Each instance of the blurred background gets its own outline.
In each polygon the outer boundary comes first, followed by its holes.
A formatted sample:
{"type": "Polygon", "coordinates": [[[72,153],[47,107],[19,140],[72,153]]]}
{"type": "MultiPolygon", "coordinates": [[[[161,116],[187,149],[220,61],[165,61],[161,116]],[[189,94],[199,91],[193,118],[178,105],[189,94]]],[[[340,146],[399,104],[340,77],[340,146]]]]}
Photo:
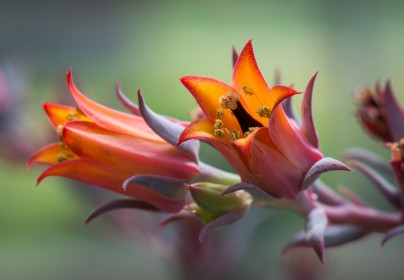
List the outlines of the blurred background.
{"type": "MultiPolygon", "coordinates": [[[[398,98],[404,103],[404,1],[321,1],[258,1],[218,0],[192,1],[16,1],[1,0],[0,5],[0,147],[0,279],[166,279],[174,273],[169,260],[159,257],[102,218],[85,227],[82,221],[96,203],[79,189],[90,190],[87,186],[73,186],[66,180],[51,177],[35,188],[36,178],[42,169],[38,166],[27,170],[25,164],[31,153],[44,144],[53,141],[56,137],[42,110],[42,102],[71,102],[65,87],[65,74],[71,67],[80,89],[93,99],[110,107],[122,109],[114,94],[115,83],[120,83],[124,92],[134,101],[137,89],[141,87],[149,107],[160,113],[189,120],[189,112],[197,105],[178,79],[185,75],[203,75],[231,82],[231,47],[241,50],[247,40],[252,39],[258,63],[269,84],[273,83],[275,70],[281,70],[283,84],[293,84],[302,91],[314,73],[319,71],[314,94],[314,113],[323,154],[339,159],[344,150],[358,146],[371,149],[387,159],[389,154],[383,147],[367,137],[355,120],[352,93],[357,87],[391,79],[398,98]]],[[[398,237],[384,247],[380,247],[381,236],[373,235],[351,245],[327,251],[328,264],[321,267],[323,279],[401,279],[404,269],[402,264],[404,237],[398,237]]],[[[303,225],[303,221],[288,213],[257,209],[256,215],[268,218],[255,234],[249,251],[250,267],[269,267],[271,279],[285,279],[285,257],[281,256],[282,247],[303,225]]],[[[340,184],[350,187],[367,202],[383,209],[388,209],[383,200],[361,175],[354,173],[330,173],[323,177],[325,182],[334,187],[340,184]]],[[[202,159],[227,169],[225,162],[213,151],[203,146],[202,159]]],[[[237,230],[242,224],[229,229],[237,230]]]]}

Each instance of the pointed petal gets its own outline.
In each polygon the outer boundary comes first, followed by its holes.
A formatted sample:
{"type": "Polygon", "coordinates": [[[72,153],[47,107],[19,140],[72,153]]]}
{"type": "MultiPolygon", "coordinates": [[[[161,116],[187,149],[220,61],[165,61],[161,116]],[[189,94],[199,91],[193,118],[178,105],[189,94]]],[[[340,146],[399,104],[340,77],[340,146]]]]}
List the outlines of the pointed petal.
{"type": "Polygon", "coordinates": [[[268,106],[271,111],[284,99],[297,93],[294,89],[283,86],[274,86],[271,90],[267,85],[257,65],[253,50],[251,39],[243,49],[236,63],[233,74],[233,84],[236,90],[240,93],[244,93],[248,92],[250,95],[246,96],[247,104],[247,108],[250,114],[257,120],[262,121],[262,119],[256,111],[260,106],[268,106]]]}
{"type": "MultiPolygon", "coordinates": [[[[191,76],[187,76],[180,79],[183,84],[190,92],[193,96],[208,119],[213,123],[215,122],[217,109],[221,108],[220,97],[228,93],[236,93],[237,91],[233,88],[225,83],[211,78],[191,76]]],[[[234,129],[241,131],[241,129],[236,119],[229,110],[224,110],[224,115],[222,119],[225,127],[230,131],[234,129]]],[[[240,102],[242,102],[243,96],[240,96],[240,102]]]]}
{"type": "Polygon", "coordinates": [[[397,142],[402,138],[404,138],[404,123],[403,125],[404,117],[404,110],[400,106],[394,95],[390,80],[385,85],[385,93],[384,98],[386,110],[388,124],[394,141],[397,142]]]}
{"type": "MultiPolygon", "coordinates": [[[[241,93],[245,92],[247,90],[254,95],[248,96],[247,95],[249,106],[251,110],[256,109],[264,105],[269,105],[270,95],[270,90],[265,81],[258,67],[254,54],[251,40],[247,42],[240,55],[234,68],[233,77],[232,76],[233,85],[238,92],[241,93]]],[[[256,114],[253,115],[256,117],[256,114]]]]}
{"type": "Polygon", "coordinates": [[[139,138],[128,135],[118,134],[105,129],[91,122],[76,121],[67,123],[64,128],[62,135],[64,141],[73,152],[81,158],[93,160],[109,165],[116,169],[121,170],[129,175],[128,177],[138,174],[152,174],[183,179],[190,179],[195,176],[199,172],[197,164],[189,159],[185,154],[176,149],[166,142],[160,143],[139,138]]]}
{"type": "Polygon", "coordinates": [[[317,76],[316,72],[315,74],[311,79],[308,84],[305,90],[301,106],[302,121],[301,128],[302,132],[307,138],[315,148],[319,148],[319,143],[317,131],[315,127],[312,112],[312,99],[314,83],[317,76]]]}
{"type": "Polygon", "coordinates": [[[324,250],[324,236],[326,228],[328,223],[327,214],[323,208],[319,207],[319,208],[312,209],[308,215],[305,226],[305,232],[306,240],[311,244],[317,255],[322,263],[325,263],[324,250]]]}
{"type": "Polygon", "coordinates": [[[119,84],[117,84],[116,87],[116,94],[118,98],[125,107],[136,116],[141,116],[140,111],[138,105],[135,104],[131,101],[129,99],[123,92],[119,84]]]}
{"type": "Polygon", "coordinates": [[[59,125],[63,125],[68,121],[78,118],[82,120],[91,120],[86,117],[82,115],[79,116],[77,112],[76,108],[70,106],[57,104],[43,103],[43,107],[47,115],[55,129],[57,129],[59,125]]]}
{"type": "Polygon", "coordinates": [[[140,91],[138,91],[139,107],[141,114],[146,122],[154,131],[157,134],[170,144],[177,147],[182,151],[186,153],[190,158],[196,162],[198,162],[199,142],[195,140],[191,141],[188,141],[177,146],[179,138],[184,128],[183,126],[153,112],[145,103],[142,95],[140,91]]]}
{"type": "Polygon", "coordinates": [[[223,138],[219,138],[214,136],[214,130],[213,125],[211,121],[207,119],[201,119],[193,122],[184,129],[179,137],[178,144],[182,144],[183,142],[188,141],[194,139],[203,140],[212,143],[217,142],[230,143],[230,139],[228,135],[225,134],[223,138]]]}
{"type": "Polygon", "coordinates": [[[68,178],[86,183],[96,185],[108,189],[116,191],[123,193],[120,187],[126,175],[116,170],[111,169],[111,168],[90,160],[75,159],[75,160],[61,162],[61,163],[54,165],[47,169],[39,176],[37,180],[37,184],[41,183],[44,178],[51,176],[58,176],[68,178]]]}
{"type": "Polygon", "coordinates": [[[68,178],[86,183],[129,196],[148,203],[166,212],[178,212],[183,206],[183,201],[171,201],[164,198],[147,189],[135,185],[128,187],[127,191],[122,190],[122,185],[125,180],[129,176],[121,171],[112,168],[91,160],[86,160],[78,159],[63,162],[52,166],[43,172],[37,180],[37,185],[45,178],[51,176],[58,176],[68,178]]]}
{"type": "Polygon", "coordinates": [[[270,195],[261,189],[254,185],[249,183],[239,183],[231,186],[221,193],[222,196],[241,190],[248,191],[251,195],[260,200],[266,200],[271,201],[278,200],[278,199],[270,195]]]}
{"type": "Polygon", "coordinates": [[[316,162],[322,158],[321,152],[307,141],[300,131],[296,124],[293,120],[289,119],[283,110],[282,106],[277,106],[272,115],[269,122],[269,133],[275,145],[286,157],[294,166],[300,170],[306,171],[316,162]]]}
{"type": "Polygon", "coordinates": [[[207,234],[212,231],[217,229],[234,223],[239,221],[240,220],[247,214],[249,207],[250,206],[246,206],[234,210],[227,213],[212,221],[211,222],[204,226],[199,235],[199,242],[203,242],[207,234]]]}
{"type": "Polygon", "coordinates": [[[187,190],[184,185],[185,181],[174,178],[167,177],[155,175],[146,175],[142,174],[140,175],[136,175],[128,179],[123,183],[122,187],[125,191],[128,185],[133,184],[139,185],[150,190],[163,197],[170,200],[184,201],[185,197],[187,193],[187,190]]]}
{"type": "Polygon", "coordinates": [[[83,113],[93,121],[102,127],[117,132],[147,139],[158,142],[163,142],[163,140],[149,128],[142,118],[114,110],[95,102],[88,98],[78,90],[73,81],[72,74],[70,70],[67,75],[67,82],[68,88],[75,102],[83,113]]]}
{"type": "Polygon", "coordinates": [[[278,85],[271,88],[270,93],[270,99],[269,103],[265,103],[270,106],[271,110],[271,111],[280,103],[287,98],[300,93],[293,89],[294,88],[283,86],[278,85]]]}
{"type": "Polygon", "coordinates": [[[384,246],[389,240],[398,235],[404,233],[404,225],[401,225],[394,228],[387,232],[383,238],[382,242],[382,246],[384,246]]]}
{"type": "Polygon", "coordinates": [[[346,165],[335,159],[327,157],[321,159],[314,164],[313,164],[309,170],[305,175],[301,185],[301,187],[303,190],[309,187],[321,174],[325,172],[337,170],[346,171],[351,171],[351,169],[346,166],[346,165]]]}
{"type": "MultiPolygon", "coordinates": [[[[44,147],[38,151],[33,155],[32,155],[27,164],[28,168],[29,167],[33,164],[40,164],[51,165],[59,163],[59,159],[61,155],[66,152],[66,149],[62,148],[60,143],[58,141],[57,143],[53,143],[48,145],[44,147]]],[[[72,159],[77,157],[72,153],[70,154],[74,157],[72,159]]]]}
{"type": "Polygon", "coordinates": [[[98,206],[89,213],[84,222],[86,224],[90,223],[91,221],[100,216],[106,213],[120,209],[136,209],[149,211],[156,212],[160,210],[158,209],[153,206],[149,204],[144,202],[131,199],[118,199],[120,200],[115,200],[102,204],[98,206]]]}
{"type": "Polygon", "coordinates": [[[380,175],[372,169],[361,163],[353,161],[349,161],[349,165],[357,169],[367,177],[373,184],[384,196],[390,203],[392,205],[398,209],[402,208],[401,207],[401,204],[399,194],[396,188],[386,180],[380,175]]]}

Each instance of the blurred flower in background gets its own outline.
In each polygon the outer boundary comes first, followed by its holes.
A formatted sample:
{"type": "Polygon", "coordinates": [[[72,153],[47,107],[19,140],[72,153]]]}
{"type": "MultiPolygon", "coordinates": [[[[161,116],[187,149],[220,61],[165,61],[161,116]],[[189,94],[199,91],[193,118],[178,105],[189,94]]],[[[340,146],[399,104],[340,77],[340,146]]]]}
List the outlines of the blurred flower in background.
{"type": "Polygon", "coordinates": [[[39,125],[29,116],[32,112],[30,106],[33,102],[32,98],[29,94],[26,82],[26,77],[19,67],[22,65],[14,65],[9,60],[0,64],[0,154],[2,159],[17,163],[23,163],[43,141],[46,137],[46,132],[44,132],[45,135],[38,134],[36,129],[39,125]]]}

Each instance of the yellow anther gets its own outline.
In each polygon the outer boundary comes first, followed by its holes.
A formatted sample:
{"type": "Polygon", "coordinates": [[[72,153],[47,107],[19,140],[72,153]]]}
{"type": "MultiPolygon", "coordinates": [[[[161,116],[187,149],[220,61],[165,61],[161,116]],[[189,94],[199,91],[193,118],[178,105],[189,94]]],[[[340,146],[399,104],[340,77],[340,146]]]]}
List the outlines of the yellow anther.
{"type": "Polygon", "coordinates": [[[216,110],[216,118],[219,119],[223,118],[224,114],[224,110],[221,108],[220,108],[216,110]]]}
{"type": "Polygon", "coordinates": [[[85,119],[86,117],[84,113],[83,113],[79,107],[76,107],[76,109],[74,113],[69,113],[66,115],[66,119],[69,121],[76,120],[85,119]]]}
{"type": "Polygon", "coordinates": [[[70,151],[66,150],[66,151],[61,152],[57,155],[56,159],[58,163],[68,160],[73,158],[74,156],[70,151]]]}
{"type": "Polygon", "coordinates": [[[237,103],[240,97],[238,94],[232,93],[227,93],[227,94],[220,97],[219,100],[223,109],[227,109],[234,110],[237,108],[237,103]]]}
{"type": "Polygon", "coordinates": [[[74,114],[69,113],[66,117],[67,120],[70,121],[74,120],[78,120],[80,119],[80,115],[78,113],[74,113],[74,114]]]}
{"type": "Polygon", "coordinates": [[[249,130],[244,133],[244,137],[246,137],[256,130],[258,127],[250,127],[249,130]]]}
{"type": "Polygon", "coordinates": [[[269,106],[261,106],[263,107],[259,107],[257,111],[256,111],[260,117],[267,118],[269,118],[271,114],[271,112],[269,108],[267,107],[269,106]]]}
{"type": "Polygon", "coordinates": [[[224,137],[224,133],[225,133],[224,129],[214,129],[214,136],[218,138],[222,138],[224,137]]]}
{"type": "Polygon", "coordinates": [[[247,95],[254,95],[254,93],[251,89],[246,86],[245,85],[242,89],[244,94],[245,93],[247,95]]]}
{"type": "Polygon", "coordinates": [[[239,130],[235,129],[234,129],[231,134],[231,138],[232,140],[236,140],[241,138],[241,134],[239,130]]]}
{"type": "Polygon", "coordinates": [[[223,121],[219,119],[216,119],[214,125],[214,129],[221,129],[223,125],[223,121]]]}

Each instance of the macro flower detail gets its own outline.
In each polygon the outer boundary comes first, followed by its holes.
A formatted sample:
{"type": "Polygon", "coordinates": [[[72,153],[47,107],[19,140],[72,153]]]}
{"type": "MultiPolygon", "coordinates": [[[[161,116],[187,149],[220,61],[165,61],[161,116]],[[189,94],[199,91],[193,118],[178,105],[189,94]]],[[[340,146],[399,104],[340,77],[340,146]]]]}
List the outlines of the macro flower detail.
{"type": "Polygon", "coordinates": [[[144,174],[176,179],[181,183],[189,181],[199,173],[198,162],[188,154],[167,142],[152,130],[141,116],[132,115],[113,110],[99,104],[84,96],[74,85],[70,71],[67,76],[67,82],[69,90],[78,108],[60,105],[44,104],[44,108],[59,137],[59,142],[48,145],[32,156],[27,165],[40,164],[51,165],[38,177],[38,183],[48,176],[61,176],[84,182],[130,196],[137,199],[148,203],[164,211],[171,212],[179,211],[185,205],[185,192],[179,196],[171,199],[141,185],[130,182],[126,184],[125,189],[121,188],[125,181],[134,176],[144,174]]]}
{"type": "MultiPolygon", "coordinates": [[[[271,88],[267,85],[261,74],[256,62],[251,42],[249,41],[240,54],[234,67],[232,86],[214,79],[194,76],[183,77],[181,81],[194,97],[204,113],[206,118],[197,120],[187,126],[181,135],[179,143],[194,139],[204,140],[213,145],[226,159],[250,190],[252,184],[274,198],[296,199],[300,192],[306,188],[323,172],[331,170],[349,170],[344,164],[332,159],[324,158],[318,147],[318,140],[311,113],[311,99],[315,76],[310,81],[304,94],[302,105],[302,123],[300,127],[297,121],[289,117],[280,104],[283,100],[299,93],[292,88],[278,85],[271,88]]],[[[240,189],[240,185],[236,185],[235,189],[240,189]]]]}

